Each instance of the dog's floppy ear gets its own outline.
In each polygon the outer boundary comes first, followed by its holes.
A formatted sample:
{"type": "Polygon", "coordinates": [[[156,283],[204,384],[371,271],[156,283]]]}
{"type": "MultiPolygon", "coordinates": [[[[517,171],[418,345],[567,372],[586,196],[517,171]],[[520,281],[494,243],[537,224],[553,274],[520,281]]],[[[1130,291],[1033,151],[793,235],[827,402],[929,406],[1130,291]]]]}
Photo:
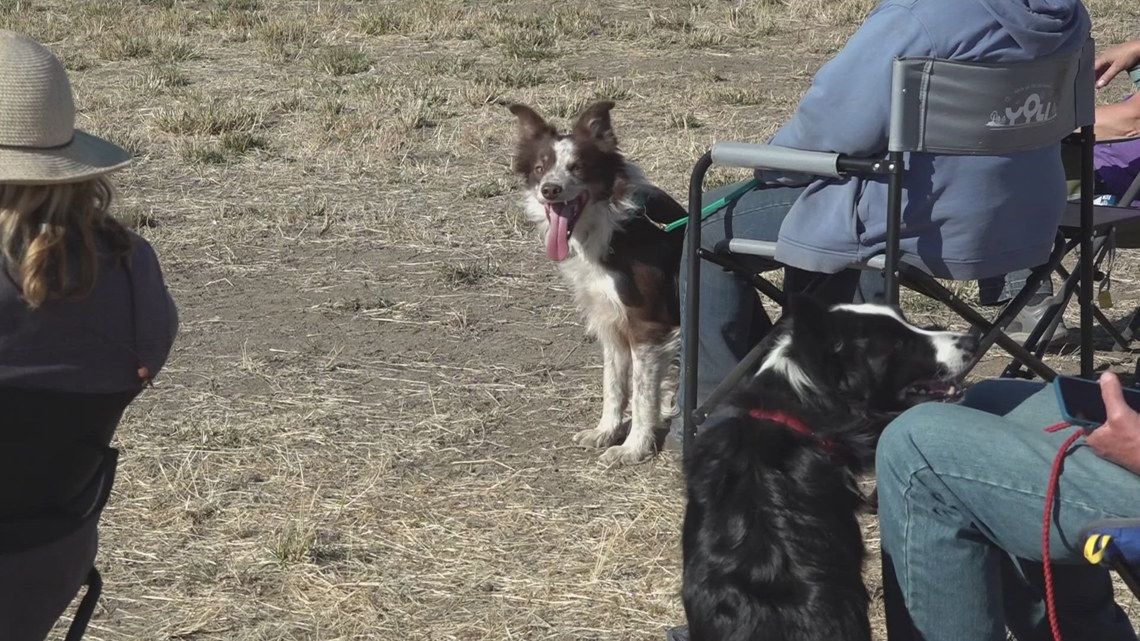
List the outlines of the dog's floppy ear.
{"type": "Polygon", "coordinates": [[[520,103],[508,103],[508,110],[518,118],[520,136],[523,138],[537,138],[541,136],[554,133],[554,128],[540,115],[535,110],[528,106],[520,103]]]}
{"type": "Polygon", "coordinates": [[[608,145],[614,149],[617,145],[617,139],[612,127],[610,112],[616,104],[611,101],[600,101],[589,106],[581,113],[575,125],[575,132],[586,137],[593,138],[608,145]]]}

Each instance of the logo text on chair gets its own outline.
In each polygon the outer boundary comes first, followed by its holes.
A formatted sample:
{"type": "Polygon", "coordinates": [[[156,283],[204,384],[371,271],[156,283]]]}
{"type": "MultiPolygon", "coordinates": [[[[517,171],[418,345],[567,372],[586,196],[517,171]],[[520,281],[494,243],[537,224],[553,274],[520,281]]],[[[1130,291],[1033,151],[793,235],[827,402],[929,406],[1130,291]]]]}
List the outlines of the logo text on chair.
{"type": "Polygon", "coordinates": [[[1051,87],[1026,87],[1017,91],[1006,99],[1006,105],[991,112],[990,121],[987,126],[993,128],[1020,128],[1038,125],[1051,121],[1057,117],[1057,108],[1051,87]]]}

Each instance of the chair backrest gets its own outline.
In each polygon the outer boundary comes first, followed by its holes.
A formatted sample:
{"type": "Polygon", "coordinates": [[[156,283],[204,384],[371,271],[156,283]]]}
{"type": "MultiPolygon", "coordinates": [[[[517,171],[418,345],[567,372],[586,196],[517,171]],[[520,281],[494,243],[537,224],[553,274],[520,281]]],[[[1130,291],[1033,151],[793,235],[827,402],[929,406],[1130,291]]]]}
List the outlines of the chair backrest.
{"type": "Polygon", "coordinates": [[[92,519],[97,519],[108,498],[114,479],[118,451],[108,446],[124,409],[138,392],[88,394],[0,387],[0,554],[6,554],[49,543],[77,530],[92,519]]]}
{"type": "Polygon", "coordinates": [[[1090,39],[1081,50],[1026,62],[996,64],[960,62],[927,58],[900,58],[894,62],[889,150],[971,155],[1001,155],[1046,147],[1057,143],[1078,128],[1093,124],[1095,109],[1095,93],[1093,68],[1094,42],[1090,39]]]}

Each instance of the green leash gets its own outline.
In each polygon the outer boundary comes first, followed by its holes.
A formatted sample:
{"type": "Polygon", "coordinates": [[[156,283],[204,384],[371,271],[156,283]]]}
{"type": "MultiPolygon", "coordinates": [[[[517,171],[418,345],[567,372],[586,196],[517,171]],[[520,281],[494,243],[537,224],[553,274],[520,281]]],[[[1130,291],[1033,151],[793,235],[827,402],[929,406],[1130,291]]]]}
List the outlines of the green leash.
{"type": "MultiPolygon", "coordinates": [[[[754,188],[759,182],[756,178],[752,178],[741,185],[741,186],[725,196],[703,207],[701,211],[701,218],[703,219],[709,215],[725,207],[731,202],[746,192],[754,188]]],[[[654,221],[650,221],[656,226],[666,232],[671,232],[687,224],[688,218],[687,216],[667,224],[658,223],[654,221]]]]}

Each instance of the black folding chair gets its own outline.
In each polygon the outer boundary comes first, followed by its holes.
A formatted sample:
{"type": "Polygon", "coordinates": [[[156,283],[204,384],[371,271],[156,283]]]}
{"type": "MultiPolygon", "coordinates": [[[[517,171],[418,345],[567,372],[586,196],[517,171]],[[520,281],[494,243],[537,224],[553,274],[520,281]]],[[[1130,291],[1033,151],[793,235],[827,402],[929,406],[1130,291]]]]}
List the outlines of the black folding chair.
{"type": "MultiPolygon", "coordinates": [[[[16,556],[68,540],[71,535],[96,528],[113,486],[119,451],[108,445],[124,409],[137,392],[110,394],[82,394],[0,387],[0,481],[0,557],[16,556]]],[[[85,574],[85,590],[69,625],[65,641],[79,641],[84,635],[102,592],[102,579],[96,567],[75,568],[85,574]]],[[[65,598],[70,595],[49,595],[54,599],[65,598]]]]}
{"type": "MultiPolygon", "coordinates": [[[[1102,305],[1099,296],[1094,297],[1090,306],[1092,318],[1112,340],[1115,349],[1124,350],[1129,348],[1137,329],[1138,313],[1134,308],[1122,330],[1117,328],[1101,308],[1112,304],[1109,290],[1110,269],[1104,269],[1105,260],[1112,266],[1117,249],[1140,249],[1140,210],[1132,206],[1140,192],[1140,174],[1137,174],[1116,205],[1093,205],[1092,234],[1085,234],[1081,222],[1081,203],[1070,202],[1059,227],[1065,244],[1063,252],[1066,256],[1080,245],[1082,238],[1091,235],[1092,280],[1109,295],[1102,305]]],[[[1061,317],[1081,284],[1081,271],[1070,272],[1059,263],[1053,271],[1061,280],[1061,287],[1053,303],[1030,334],[1025,346],[1039,358],[1043,355],[1061,321],[1061,317]]],[[[1024,365],[1015,359],[1003,370],[1003,377],[1023,377],[1028,375],[1024,365]]],[[[1095,143],[1104,144],[1124,142],[1124,140],[1108,140],[1095,143]]],[[[1140,383],[1140,361],[1137,361],[1137,379],[1140,383]]]]}
{"type": "Polygon", "coordinates": [[[1079,216],[1077,297],[1081,307],[1081,373],[1092,375],[1093,294],[1094,290],[1093,143],[1094,90],[1092,68],[1094,45],[1091,39],[1080,52],[1027,62],[1003,64],[965,63],[925,58],[895,60],[892,90],[892,108],[888,151],[885,157],[865,158],[736,142],[718,142],[696,163],[690,180],[687,265],[688,281],[685,322],[685,383],[682,393],[685,451],[689,451],[696,428],[746,374],[754,370],[764,348],[762,344],[749,353],[697,407],[700,274],[705,259],[737,273],[782,306],[782,291],[760,275],[740,267],[739,256],[758,257],[779,266],[775,259],[776,243],[731,239],[713,251],[701,249],[700,234],[704,175],[712,165],[791,172],[824,177],[874,174],[887,176],[889,188],[887,240],[885,253],[850,267],[880,271],[885,279],[887,304],[898,304],[900,285],[943,303],[970,324],[980,346],[971,369],[994,343],[1039,376],[1050,381],[1056,373],[1035,354],[1003,331],[1065,257],[1065,238],[1060,230],[1051,258],[1035,270],[1025,286],[991,321],[941,284],[917,255],[901,255],[902,193],[908,152],[920,152],[955,155],[1000,155],[1052,146],[1063,140],[1080,146],[1081,194],[1079,216]],[[1022,127],[986,127],[992,110],[1026,86],[1053,88],[1054,117],[1022,127]]]}

